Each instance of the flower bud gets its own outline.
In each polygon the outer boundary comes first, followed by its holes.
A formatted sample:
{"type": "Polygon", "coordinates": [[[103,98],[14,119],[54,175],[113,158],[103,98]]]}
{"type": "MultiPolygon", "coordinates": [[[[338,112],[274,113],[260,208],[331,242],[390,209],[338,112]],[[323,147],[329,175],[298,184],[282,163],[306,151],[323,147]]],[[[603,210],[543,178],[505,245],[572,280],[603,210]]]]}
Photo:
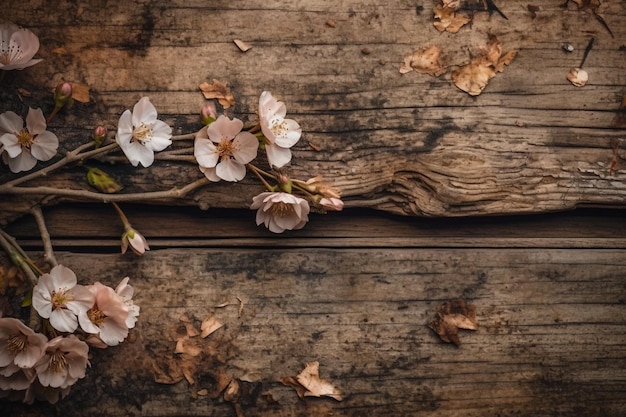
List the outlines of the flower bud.
{"type": "Polygon", "coordinates": [[[127,249],[130,248],[137,255],[143,255],[145,251],[150,250],[149,246],[144,236],[131,227],[123,233],[121,240],[121,248],[122,254],[126,253],[127,249]]]}
{"type": "Polygon", "coordinates": [[[89,166],[87,174],[87,180],[89,184],[103,193],[115,193],[119,192],[122,188],[122,186],[116,182],[116,180],[107,173],[98,168],[90,167],[89,166]]]}
{"type": "Polygon", "coordinates": [[[291,179],[288,176],[284,175],[286,174],[278,173],[276,177],[277,180],[279,184],[279,189],[284,192],[291,194],[292,193],[293,183],[291,179]]]}
{"type": "Polygon", "coordinates": [[[72,93],[72,86],[69,82],[65,82],[59,85],[58,85],[55,91],[54,95],[55,107],[59,109],[67,105],[69,108],[73,104],[72,93]]]}
{"type": "Polygon", "coordinates": [[[205,103],[201,110],[201,119],[203,124],[207,126],[212,123],[217,119],[217,113],[215,103],[212,101],[205,103]]]}
{"type": "Polygon", "coordinates": [[[105,139],[107,134],[107,130],[105,126],[101,125],[97,125],[94,129],[92,133],[92,137],[95,143],[95,148],[99,148],[101,146],[105,139]]]}

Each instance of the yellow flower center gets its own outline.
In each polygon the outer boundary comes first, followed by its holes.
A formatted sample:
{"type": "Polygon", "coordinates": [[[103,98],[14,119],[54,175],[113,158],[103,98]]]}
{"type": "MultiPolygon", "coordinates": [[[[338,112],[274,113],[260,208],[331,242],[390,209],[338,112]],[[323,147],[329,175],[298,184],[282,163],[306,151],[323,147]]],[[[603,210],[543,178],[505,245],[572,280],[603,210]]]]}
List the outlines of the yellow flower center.
{"type": "Polygon", "coordinates": [[[49,367],[51,371],[57,373],[62,371],[67,368],[68,364],[67,365],[67,360],[64,354],[60,351],[55,351],[51,356],[50,361],[50,365],[49,367]]]}
{"type": "Polygon", "coordinates": [[[59,291],[52,291],[51,301],[54,309],[61,308],[65,308],[67,303],[74,300],[73,294],[66,289],[64,288],[59,291]]]}
{"type": "Polygon", "coordinates": [[[34,141],[34,136],[29,133],[26,129],[23,129],[16,133],[17,140],[18,138],[18,143],[24,148],[30,148],[32,144],[34,141]]]}
{"type": "Polygon", "coordinates": [[[18,354],[25,349],[27,338],[26,336],[20,333],[12,336],[7,339],[7,349],[10,355],[14,355],[18,354]]]}
{"type": "Polygon", "coordinates": [[[95,307],[94,307],[89,310],[88,309],[87,315],[91,322],[95,324],[96,326],[100,327],[104,321],[106,317],[106,315],[101,311],[95,307]]]}
{"type": "Polygon", "coordinates": [[[272,132],[275,136],[279,136],[284,135],[288,131],[288,127],[286,122],[283,120],[277,119],[273,119],[271,124],[271,128],[270,128],[272,132]]]}
{"type": "Polygon", "coordinates": [[[152,130],[152,126],[142,122],[139,126],[134,128],[132,138],[133,141],[141,142],[139,143],[144,144],[151,140],[153,135],[152,130]]]}
{"type": "Polygon", "coordinates": [[[273,216],[278,217],[284,217],[291,213],[293,209],[292,205],[284,202],[277,202],[272,205],[270,209],[273,216]]]}
{"type": "Polygon", "coordinates": [[[226,138],[223,138],[217,146],[217,151],[220,158],[228,158],[232,157],[235,150],[235,147],[230,139],[226,138]]]}

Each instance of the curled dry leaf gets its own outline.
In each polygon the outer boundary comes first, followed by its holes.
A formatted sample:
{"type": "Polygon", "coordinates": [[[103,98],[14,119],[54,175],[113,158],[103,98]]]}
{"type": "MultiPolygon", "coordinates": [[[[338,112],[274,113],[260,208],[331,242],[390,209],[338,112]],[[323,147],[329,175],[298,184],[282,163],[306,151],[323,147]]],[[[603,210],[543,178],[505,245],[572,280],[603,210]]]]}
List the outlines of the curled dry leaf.
{"type": "Polygon", "coordinates": [[[517,54],[515,50],[502,54],[502,47],[498,42],[496,37],[491,35],[486,48],[482,48],[482,54],[475,58],[468,64],[460,67],[452,73],[452,79],[455,85],[462,90],[473,96],[479,95],[487,85],[490,79],[494,77],[496,73],[504,71],[504,66],[510,64],[517,54]]]}
{"type": "Polygon", "coordinates": [[[471,21],[471,19],[468,15],[457,11],[461,3],[457,0],[443,0],[441,5],[435,6],[434,15],[435,20],[434,23],[435,28],[441,32],[446,31],[452,33],[457,33],[463,26],[471,21]]]}
{"type": "Polygon", "coordinates": [[[459,347],[460,341],[458,334],[458,329],[477,330],[476,310],[474,304],[466,304],[464,300],[460,299],[455,299],[445,303],[438,308],[436,318],[427,325],[440,336],[441,340],[448,343],[453,343],[459,347]]]}
{"type": "Polygon", "coordinates": [[[231,92],[228,83],[226,83],[213,79],[213,83],[209,84],[206,82],[201,83],[199,87],[203,94],[206,99],[217,99],[218,101],[225,109],[235,105],[235,101],[234,97],[231,92]]]}
{"type": "Polygon", "coordinates": [[[343,398],[342,393],[329,382],[319,377],[319,361],[315,361],[307,364],[303,371],[295,377],[286,377],[280,380],[283,384],[294,387],[300,398],[308,396],[319,397],[325,396],[333,398],[338,401],[342,401],[343,398]]]}
{"type": "Polygon", "coordinates": [[[399,68],[400,73],[406,73],[413,70],[420,73],[430,74],[434,76],[439,76],[445,72],[445,68],[441,65],[440,58],[441,51],[437,46],[433,45],[428,47],[423,47],[404,57],[404,61],[399,68]]]}
{"type": "Polygon", "coordinates": [[[90,100],[90,90],[88,85],[77,83],[71,83],[72,87],[72,99],[79,102],[84,103],[88,103],[90,100]]]}
{"type": "Polygon", "coordinates": [[[243,52],[246,52],[252,48],[252,46],[243,41],[239,39],[236,39],[233,41],[238,48],[243,52]]]}
{"type": "Polygon", "coordinates": [[[567,75],[567,79],[576,87],[581,87],[585,86],[588,81],[589,76],[587,72],[581,68],[572,68],[567,75]]]}
{"type": "Polygon", "coordinates": [[[205,338],[220,328],[223,327],[223,323],[222,323],[213,316],[211,316],[203,321],[201,325],[201,338],[205,338]]]}

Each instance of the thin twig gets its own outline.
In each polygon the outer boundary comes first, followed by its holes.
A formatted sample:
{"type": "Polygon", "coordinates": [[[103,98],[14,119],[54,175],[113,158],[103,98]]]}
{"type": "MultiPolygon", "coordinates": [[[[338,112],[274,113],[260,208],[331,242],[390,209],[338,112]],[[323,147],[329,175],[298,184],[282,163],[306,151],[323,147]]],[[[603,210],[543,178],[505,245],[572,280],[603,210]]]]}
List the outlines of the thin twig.
{"type": "Polygon", "coordinates": [[[32,262],[28,262],[29,260],[22,248],[18,245],[12,237],[2,230],[0,228],[0,245],[11,258],[11,259],[15,265],[22,269],[33,287],[38,283],[38,279],[31,266],[32,262]]]}
{"type": "Polygon", "coordinates": [[[92,143],[83,144],[72,151],[67,152],[66,156],[57,162],[32,173],[0,185],[0,193],[4,193],[5,189],[9,189],[16,185],[21,184],[30,180],[45,176],[49,173],[68,164],[79,160],[83,160],[104,152],[114,149],[119,146],[116,142],[93,150],[92,151],[82,152],[83,150],[88,149],[95,145],[92,143]]]}
{"type": "Polygon", "coordinates": [[[142,193],[118,194],[109,194],[94,192],[86,190],[64,189],[43,186],[31,187],[0,187],[0,192],[7,194],[34,195],[51,195],[58,196],[73,197],[104,202],[123,202],[147,200],[153,200],[182,197],[191,191],[210,182],[206,177],[204,177],[189,184],[181,188],[175,187],[168,190],[142,193]]]}
{"type": "Polygon", "coordinates": [[[42,211],[39,206],[34,206],[30,211],[34,217],[38,226],[43,244],[44,248],[44,261],[52,267],[59,265],[54,255],[53,248],[51,242],[50,235],[47,229],[42,211]]]}

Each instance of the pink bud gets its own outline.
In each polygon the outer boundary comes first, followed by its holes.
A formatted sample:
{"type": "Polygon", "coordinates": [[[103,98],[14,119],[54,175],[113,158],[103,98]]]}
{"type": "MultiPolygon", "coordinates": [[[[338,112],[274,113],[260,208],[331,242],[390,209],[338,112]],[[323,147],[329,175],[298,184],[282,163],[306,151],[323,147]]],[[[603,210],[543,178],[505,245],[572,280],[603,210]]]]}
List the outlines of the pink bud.
{"type": "Polygon", "coordinates": [[[208,125],[217,119],[217,112],[215,104],[212,100],[203,105],[203,106],[201,110],[201,119],[203,123],[203,124],[208,125]]]}
{"type": "Polygon", "coordinates": [[[92,137],[95,143],[96,147],[97,148],[101,146],[107,134],[107,130],[105,126],[101,125],[99,125],[94,128],[92,135],[92,137]]]}

